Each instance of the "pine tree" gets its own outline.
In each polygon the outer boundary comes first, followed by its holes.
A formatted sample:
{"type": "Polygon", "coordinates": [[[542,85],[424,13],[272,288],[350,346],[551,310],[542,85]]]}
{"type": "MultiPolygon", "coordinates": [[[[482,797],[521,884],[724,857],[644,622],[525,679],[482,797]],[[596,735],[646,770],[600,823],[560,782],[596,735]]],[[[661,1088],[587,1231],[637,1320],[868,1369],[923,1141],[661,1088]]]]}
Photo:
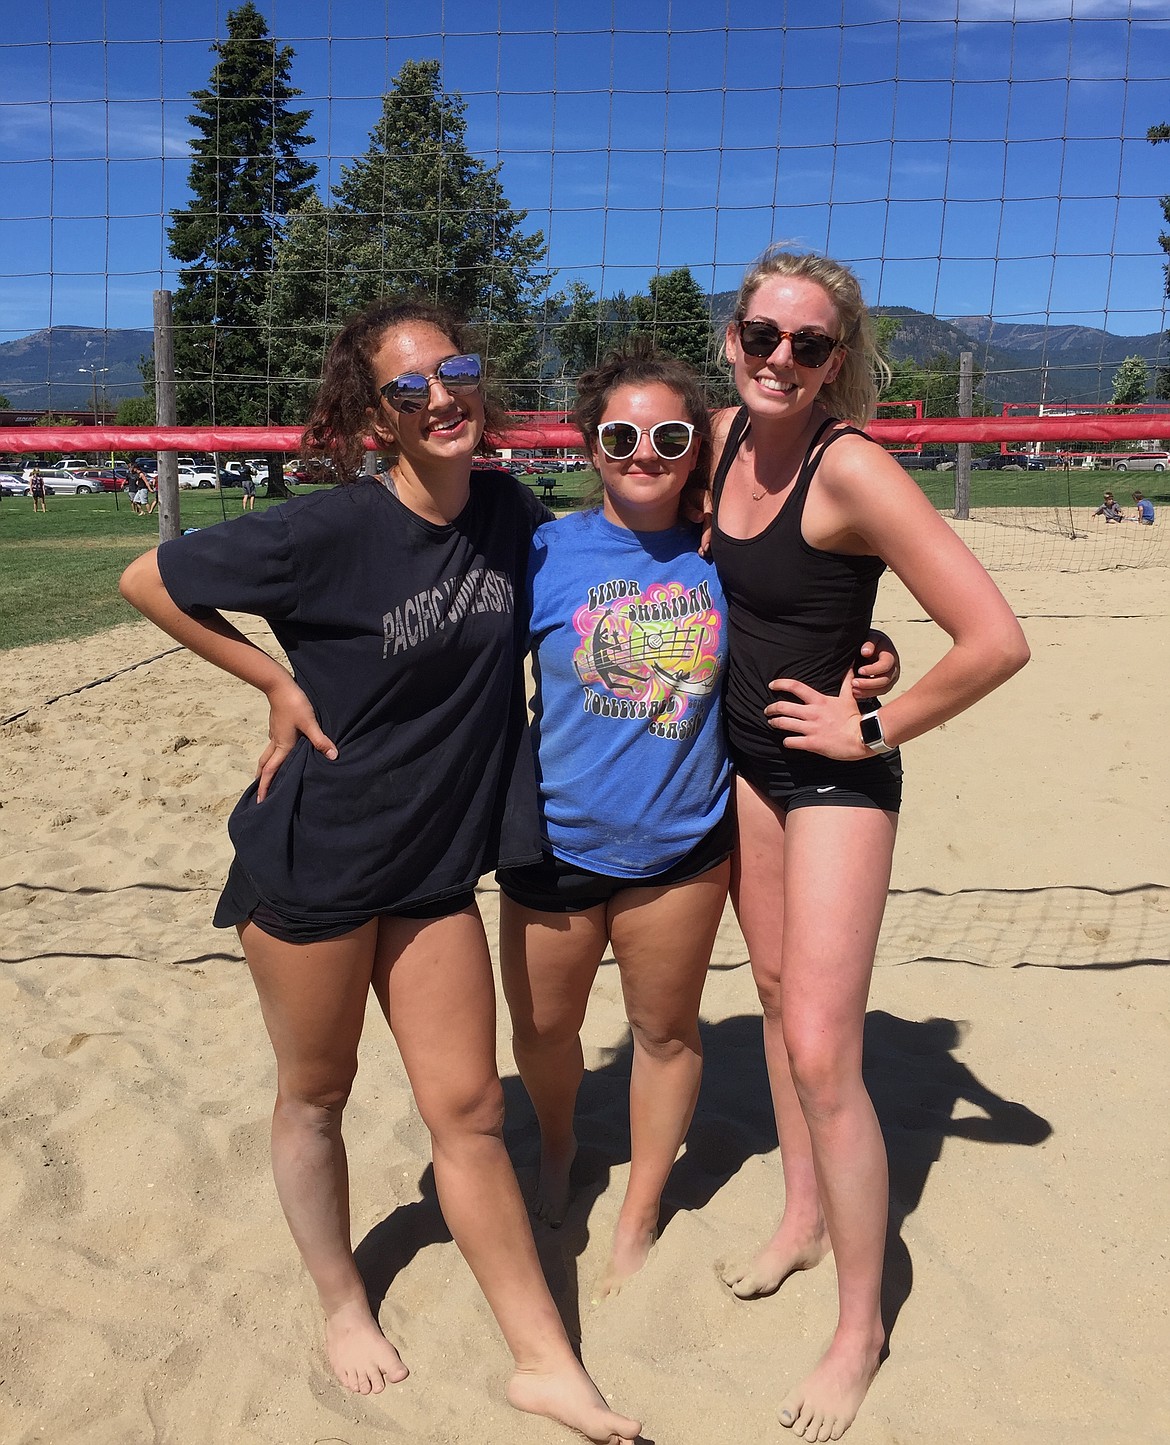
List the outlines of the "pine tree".
{"type": "Polygon", "coordinates": [[[331,213],[315,193],[288,217],[277,251],[269,288],[268,317],[274,347],[282,359],[280,371],[287,380],[271,392],[273,417],[288,425],[301,423],[306,416],[321,375],[324,357],[329,345],[349,310],[337,300],[338,265],[331,213]]]}
{"type": "Polygon", "coordinates": [[[709,298],[704,296],[687,266],[650,278],[648,296],[635,296],[632,300],[633,313],[638,323],[636,330],[650,334],[659,348],[687,362],[702,376],[709,377],[716,371],[717,345],[712,325],[709,298]]]}
{"type": "Polygon", "coordinates": [[[564,314],[549,329],[563,376],[576,379],[584,370],[595,365],[612,349],[634,333],[646,329],[639,321],[639,313],[652,305],[645,296],[629,297],[621,290],[608,300],[599,297],[584,283],[578,280],[570,283],[567,295],[558,298],[563,308],[567,304],[564,314]]]}
{"type": "Polygon", "coordinates": [[[252,0],[227,14],[228,37],[211,47],[217,57],[207,89],[192,92],[196,108],[189,119],[196,132],[189,175],[191,204],[170,214],[169,251],[182,265],[174,303],[176,364],[180,421],[252,424],[270,421],[268,379],[283,372],[283,359],[271,336],[268,312],[268,283],[285,216],[310,198],[316,167],[300,158],[299,151],[314,139],[303,131],[311,112],[291,109],[289,102],[301,93],[290,85],[291,47],[277,46],[252,0]]]}
{"type": "Polygon", "coordinates": [[[439,61],[406,61],[385,97],[366,152],[343,170],[329,209],[304,206],[281,246],[272,291],[272,324],[288,333],[299,324],[308,328],[305,348],[297,350],[299,376],[318,374],[307,362],[349,312],[382,295],[418,293],[444,303],[482,328],[484,354],[497,378],[537,377],[536,308],[549,280],[542,264],[547,250],[542,233],[523,231],[526,212],[510,207],[499,180],[499,166],[487,167],[468,151],[464,101],[442,89],[439,61]]]}

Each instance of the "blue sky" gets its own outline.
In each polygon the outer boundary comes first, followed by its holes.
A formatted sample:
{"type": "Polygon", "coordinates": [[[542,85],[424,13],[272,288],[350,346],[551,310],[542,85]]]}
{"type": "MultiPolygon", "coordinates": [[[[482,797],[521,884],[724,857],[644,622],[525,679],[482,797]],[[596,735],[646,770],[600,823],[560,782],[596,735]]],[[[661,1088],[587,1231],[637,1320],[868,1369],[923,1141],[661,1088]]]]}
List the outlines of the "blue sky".
{"type": "MultiPolygon", "coordinates": [[[[656,270],[688,264],[705,290],[734,288],[745,265],[773,238],[829,252],[857,267],[871,303],[908,305],[945,316],[992,315],[1003,321],[1093,325],[1131,336],[1167,326],[1159,196],[1170,191],[1170,145],[1151,147],[1146,128],[1170,117],[1170,25],[1164,0],[841,0],[819,4],[732,0],[562,0],[537,4],[524,0],[256,0],[275,36],[294,47],[293,82],[304,92],[322,191],[366,144],[383,92],[405,58],[440,58],[446,87],[466,97],[469,145],[488,164],[501,163],[504,192],[545,234],[558,285],[578,276],[605,292],[638,290],[656,270]]],[[[210,0],[23,0],[6,8],[0,62],[0,342],[52,325],[150,327],[152,289],[175,282],[166,246],[166,212],[185,202],[190,91],[206,85],[231,4],[210,0]]]]}

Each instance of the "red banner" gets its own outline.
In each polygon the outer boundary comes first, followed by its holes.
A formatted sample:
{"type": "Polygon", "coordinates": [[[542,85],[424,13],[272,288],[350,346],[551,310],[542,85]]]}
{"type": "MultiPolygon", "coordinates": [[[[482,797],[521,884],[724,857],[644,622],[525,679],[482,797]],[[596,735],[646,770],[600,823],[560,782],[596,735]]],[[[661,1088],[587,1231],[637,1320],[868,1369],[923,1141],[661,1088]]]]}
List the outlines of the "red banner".
{"type": "MultiPolygon", "coordinates": [[[[1092,413],[1060,416],[1021,417],[938,418],[926,420],[873,420],[866,429],[875,439],[887,444],[917,445],[930,442],[1121,442],[1170,438],[1170,413],[1133,415],[1092,413]]],[[[38,427],[34,428],[0,428],[0,452],[20,452],[190,451],[261,454],[269,451],[299,454],[301,441],[300,428],[220,427],[127,428],[111,427],[38,427]]],[[[506,427],[495,443],[500,447],[581,449],[581,439],[575,428],[559,420],[506,427]]]]}

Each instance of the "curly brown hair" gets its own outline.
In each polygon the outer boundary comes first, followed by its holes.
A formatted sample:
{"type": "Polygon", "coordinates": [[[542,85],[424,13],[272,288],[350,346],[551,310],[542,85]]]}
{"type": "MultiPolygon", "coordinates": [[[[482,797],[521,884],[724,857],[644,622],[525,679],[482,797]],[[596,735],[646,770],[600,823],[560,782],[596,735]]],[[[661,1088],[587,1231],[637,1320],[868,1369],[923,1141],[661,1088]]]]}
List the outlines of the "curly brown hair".
{"type": "MultiPolygon", "coordinates": [[[[352,480],[361,469],[369,439],[381,451],[393,455],[396,450],[394,439],[379,427],[381,400],[374,382],[373,359],[389,331],[410,323],[423,323],[441,331],[458,353],[471,353],[480,349],[475,329],[444,306],[420,297],[376,299],[347,321],[331,345],[324,363],[322,379],[302,435],[302,455],[307,459],[327,458],[341,482],[352,480]]],[[[493,445],[488,436],[501,432],[505,417],[503,405],[484,384],[485,429],[477,450],[489,454],[493,445]]]]}
{"type": "MultiPolygon", "coordinates": [[[[604,356],[598,364],[579,376],[577,398],[571,417],[581,434],[591,461],[597,445],[599,426],[610,397],[615,390],[624,385],[662,384],[679,395],[698,442],[695,466],[682,495],[687,502],[701,498],[708,485],[712,458],[712,431],[708,399],[700,376],[685,362],[658,349],[648,336],[636,335],[604,356]]],[[[604,490],[599,487],[584,500],[589,506],[600,503],[604,490]]]]}

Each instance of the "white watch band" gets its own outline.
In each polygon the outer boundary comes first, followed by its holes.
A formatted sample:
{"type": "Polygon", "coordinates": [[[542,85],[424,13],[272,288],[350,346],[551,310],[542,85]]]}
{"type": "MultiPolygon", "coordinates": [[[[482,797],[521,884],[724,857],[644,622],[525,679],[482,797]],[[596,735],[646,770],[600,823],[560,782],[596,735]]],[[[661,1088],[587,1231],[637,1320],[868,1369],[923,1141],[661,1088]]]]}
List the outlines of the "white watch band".
{"type": "Polygon", "coordinates": [[[896,749],[885,740],[880,717],[876,710],[864,716],[863,722],[876,731],[878,735],[874,740],[870,741],[865,738],[863,727],[862,738],[863,744],[870,753],[877,755],[892,753],[896,749]]]}

